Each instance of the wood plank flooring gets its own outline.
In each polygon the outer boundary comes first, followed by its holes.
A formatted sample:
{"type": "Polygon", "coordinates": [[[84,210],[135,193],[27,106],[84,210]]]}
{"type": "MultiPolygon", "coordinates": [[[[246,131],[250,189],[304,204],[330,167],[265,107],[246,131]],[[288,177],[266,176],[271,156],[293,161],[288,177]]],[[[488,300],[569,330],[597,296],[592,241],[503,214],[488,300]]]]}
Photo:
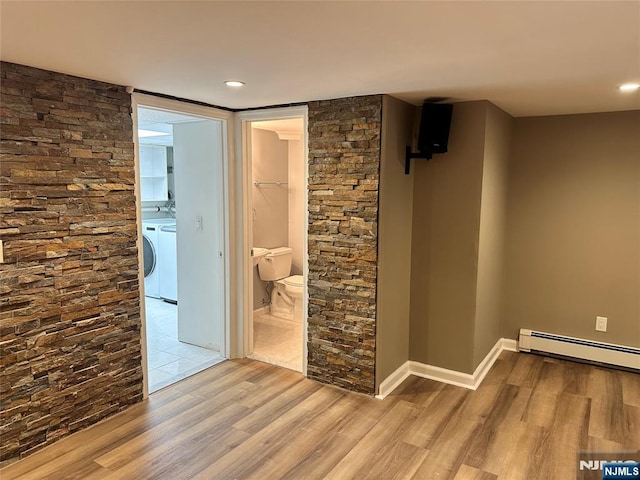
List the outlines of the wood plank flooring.
{"type": "Polygon", "coordinates": [[[576,479],[577,450],[627,451],[640,449],[640,375],[525,354],[503,352],[476,392],[412,376],[384,401],[322,385],[292,371],[249,360],[227,361],[154,394],[148,400],[86,430],[79,432],[0,470],[1,480],[22,479],[230,479],[415,479],[491,480],[576,479]]]}

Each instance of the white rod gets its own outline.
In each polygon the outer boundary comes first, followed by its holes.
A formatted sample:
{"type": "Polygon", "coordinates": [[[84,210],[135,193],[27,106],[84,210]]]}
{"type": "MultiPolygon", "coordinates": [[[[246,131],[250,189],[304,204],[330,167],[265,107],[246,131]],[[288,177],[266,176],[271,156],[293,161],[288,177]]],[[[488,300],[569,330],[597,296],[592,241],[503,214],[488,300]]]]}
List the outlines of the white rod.
{"type": "Polygon", "coordinates": [[[169,208],[167,207],[163,207],[157,206],[155,207],[142,207],[142,211],[145,212],[157,212],[155,213],[164,212],[169,212],[169,208]]]}
{"type": "Polygon", "coordinates": [[[280,181],[272,182],[268,182],[254,181],[253,184],[254,186],[258,187],[262,185],[275,185],[279,186],[284,185],[288,185],[288,182],[278,182],[280,181]]]}

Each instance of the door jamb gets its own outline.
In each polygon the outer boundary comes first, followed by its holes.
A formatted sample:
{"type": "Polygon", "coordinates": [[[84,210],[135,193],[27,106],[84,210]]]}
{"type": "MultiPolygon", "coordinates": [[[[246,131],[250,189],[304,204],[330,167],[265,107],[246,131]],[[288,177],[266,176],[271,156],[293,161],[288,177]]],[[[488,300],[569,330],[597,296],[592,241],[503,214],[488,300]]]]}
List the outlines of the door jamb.
{"type": "MultiPolygon", "coordinates": [[[[308,107],[304,105],[295,107],[269,108],[240,112],[235,115],[236,147],[236,161],[238,172],[236,188],[242,193],[241,198],[236,196],[236,205],[241,232],[242,250],[238,257],[243,275],[241,308],[242,314],[237,317],[239,323],[237,329],[241,333],[238,338],[238,345],[242,349],[238,352],[243,358],[251,352],[253,303],[253,262],[251,257],[252,219],[251,211],[252,187],[251,181],[250,136],[250,130],[251,122],[255,121],[278,120],[292,118],[303,118],[303,143],[305,164],[304,171],[305,182],[303,196],[305,205],[308,205],[308,147],[308,107]]],[[[308,289],[305,284],[303,299],[303,360],[302,371],[303,375],[307,376],[307,341],[308,289]]],[[[308,229],[304,230],[303,237],[303,270],[304,278],[308,279],[308,229]]],[[[308,208],[305,208],[305,225],[308,225],[308,208]]]]}
{"type": "Polygon", "coordinates": [[[234,188],[234,171],[230,167],[231,159],[235,158],[234,143],[234,117],[233,112],[135,92],[132,95],[132,109],[134,153],[135,185],[138,260],[139,268],[138,278],[140,291],[141,345],[143,380],[143,398],[148,398],[148,377],[144,280],[144,272],[142,252],[142,205],[140,187],[140,167],[137,111],[139,106],[170,111],[221,121],[223,136],[226,140],[223,145],[223,205],[224,227],[223,243],[224,253],[224,285],[225,319],[223,323],[223,339],[220,354],[223,358],[233,358],[234,350],[233,345],[237,332],[231,318],[238,317],[237,307],[233,300],[238,295],[234,285],[237,269],[238,250],[233,229],[233,215],[231,211],[236,192],[234,188]]]}

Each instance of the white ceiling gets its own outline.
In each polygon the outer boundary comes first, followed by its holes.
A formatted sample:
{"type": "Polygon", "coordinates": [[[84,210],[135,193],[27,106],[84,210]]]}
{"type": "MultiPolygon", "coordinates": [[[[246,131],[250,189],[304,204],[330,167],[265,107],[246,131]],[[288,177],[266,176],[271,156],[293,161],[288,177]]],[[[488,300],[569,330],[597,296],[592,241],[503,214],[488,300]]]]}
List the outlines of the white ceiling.
{"type": "Polygon", "coordinates": [[[640,1],[459,2],[349,1],[220,2],[210,1],[1,1],[1,59],[232,108],[245,108],[385,92],[419,105],[425,97],[439,96],[457,100],[488,99],[515,116],[539,115],[640,109],[640,93],[621,94],[615,86],[628,81],[640,82],[640,1]],[[222,83],[230,78],[247,82],[242,89],[231,89],[222,83]]]}
{"type": "Polygon", "coordinates": [[[138,107],[137,112],[137,124],[139,129],[155,132],[165,132],[167,135],[144,137],[139,137],[139,144],[145,144],[169,146],[173,146],[173,124],[192,122],[207,121],[207,119],[195,116],[187,115],[175,112],[145,107],[138,107]]]}

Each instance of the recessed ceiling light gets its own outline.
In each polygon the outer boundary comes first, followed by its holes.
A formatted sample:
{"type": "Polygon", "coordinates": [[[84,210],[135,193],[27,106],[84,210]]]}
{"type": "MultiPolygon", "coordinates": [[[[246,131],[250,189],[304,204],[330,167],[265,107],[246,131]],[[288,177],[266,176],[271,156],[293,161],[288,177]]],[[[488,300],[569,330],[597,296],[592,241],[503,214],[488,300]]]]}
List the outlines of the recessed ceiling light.
{"type": "Polygon", "coordinates": [[[227,81],[223,82],[229,87],[241,87],[245,85],[245,83],[240,81],[227,81]]]}
{"type": "Polygon", "coordinates": [[[627,84],[623,84],[618,87],[620,91],[627,92],[638,90],[640,88],[640,84],[636,83],[625,83],[627,84]]]}
{"type": "Polygon", "coordinates": [[[163,132],[150,130],[140,129],[138,131],[138,138],[153,137],[170,135],[170,133],[163,132]]]}

